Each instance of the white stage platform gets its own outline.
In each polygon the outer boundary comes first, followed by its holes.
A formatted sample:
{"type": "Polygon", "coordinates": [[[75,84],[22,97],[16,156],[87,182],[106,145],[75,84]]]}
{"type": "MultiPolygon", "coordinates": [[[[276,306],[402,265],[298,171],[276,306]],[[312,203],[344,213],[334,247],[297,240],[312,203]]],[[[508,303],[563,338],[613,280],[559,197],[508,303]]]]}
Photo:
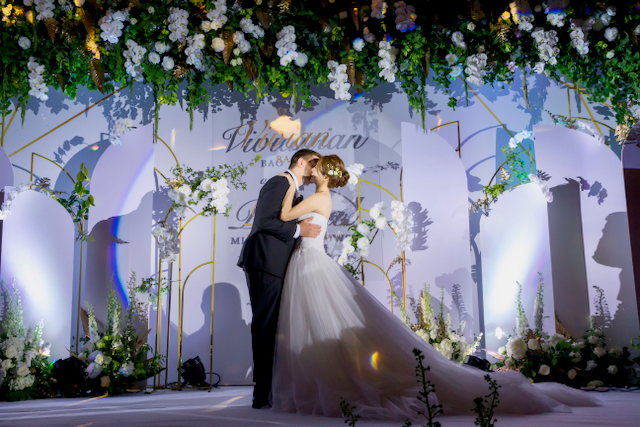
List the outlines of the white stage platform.
{"type": "MultiPolygon", "coordinates": [[[[211,392],[203,391],[157,391],[153,393],[100,398],[52,399],[21,402],[0,402],[0,426],[22,427],[41,426],[53,427],[58,426],[110,427],[117,426],[217,426],[244,427],[267,426],[345,426],[343,419],[278,413],[267,410],[258,410],[250,408],[252,387],[222,387],[211,392]]],[[[640,391],[610,391],[597,394],[605,405],[593,408],[573,408],[573,413],[556,413],[531,416],[498,416],[497,426],[511,427],[530,426],[534,427],[605,426],[609,427],[628,426],[638,426],[640,422],[640,391]]],[[[443,426],[473,426],[473,416],[438,417],[443,426]]],[[[403,422],[358,421],[357,426],[387,426],[400,427],[403,422]]]]}

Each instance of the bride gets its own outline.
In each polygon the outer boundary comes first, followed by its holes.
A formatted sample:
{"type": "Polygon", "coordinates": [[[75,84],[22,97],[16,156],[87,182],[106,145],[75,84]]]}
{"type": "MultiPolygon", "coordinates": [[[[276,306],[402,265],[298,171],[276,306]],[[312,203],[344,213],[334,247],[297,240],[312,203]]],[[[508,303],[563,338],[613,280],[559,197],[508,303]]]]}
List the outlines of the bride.
{"type": "MultiPolygon", "coordinates": [[[[349,273],[325,253],[323,242],[332,205],[330,189],[346,186],[349,176],[341,159],[336,154],[320,158],[311,173],[317,189],[315,193],[292,208],[295,184],[285,196],[280,217],[283,221],[300,220],[311,217],[313,223],[321,225],[322,230],[318,238],[303,238],[291,256],[285,279],[280,310],[272,386],[273,408],[280,411],[329,416],[341,416],[340,401],[345,400],[356,407],[355,413],[370,419],[396,419],[415,418],[417,411],[424,410],[417,398],[420,387],[416,380],[413,348],[421,350],[425,356],[424,365],[432,367],[426,376],[434,385],[438,403],[443,405],[444,414],[469,413],[474,406],[473,399],[488,394],[488,385],[484,378],[486,373],[478,369],[450,361],[412,331],[351,277],[349,273]]],[[[566,406],[595,406],[600,402],[586,393],[558,384],[547,383],[539,387],[532,385],[526,377],[515,370],[490,374],[501,385],[498,412],[525,414],[556,411],[571,412],[566,406]]]]}

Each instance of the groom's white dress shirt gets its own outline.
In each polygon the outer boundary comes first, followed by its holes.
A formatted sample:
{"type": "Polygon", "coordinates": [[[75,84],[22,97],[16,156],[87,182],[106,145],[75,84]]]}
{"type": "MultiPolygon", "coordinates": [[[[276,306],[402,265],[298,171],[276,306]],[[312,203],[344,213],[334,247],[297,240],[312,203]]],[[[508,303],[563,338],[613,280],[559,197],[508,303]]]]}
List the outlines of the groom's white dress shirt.
{"type": "MultiPolygon", "coordinates": [[[[286,172],[290,174],[294,181],[294,183],[296,187],[296,191],[294,195],[294,200],[296,199],[298,195],[299,185],[298,181],[295,175],[291,170],[286,170],[286,172]]],[[[296,223],[296,231],[294,234],[294,239],[298,238],[300,234],[300,225],[296,223]]]]}

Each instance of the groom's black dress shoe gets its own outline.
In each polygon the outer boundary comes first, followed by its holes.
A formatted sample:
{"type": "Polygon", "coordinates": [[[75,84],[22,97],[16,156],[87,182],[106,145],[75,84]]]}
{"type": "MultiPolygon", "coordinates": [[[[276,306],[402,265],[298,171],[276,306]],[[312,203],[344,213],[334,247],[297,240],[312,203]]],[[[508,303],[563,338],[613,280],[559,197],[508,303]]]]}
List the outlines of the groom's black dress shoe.
{"type": "Polygon", "coordinates": [[[252,404],[252,408],[259,409],[270,409],[272,406],[267,402],[258,401],[254,401],[252,404]]]}

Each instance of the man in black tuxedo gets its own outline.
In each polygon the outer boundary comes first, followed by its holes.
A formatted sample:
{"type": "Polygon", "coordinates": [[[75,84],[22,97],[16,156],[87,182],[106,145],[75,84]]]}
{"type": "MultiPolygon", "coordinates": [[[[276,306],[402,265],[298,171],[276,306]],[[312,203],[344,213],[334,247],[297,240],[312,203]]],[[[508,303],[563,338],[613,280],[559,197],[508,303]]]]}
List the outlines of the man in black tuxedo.
{"type": "MultiPolygon", "coordinates": [[[[269,179],[261,189],[255,210],[253,226],[249,235],[245,242],[237,265],[244,269],[249,289],[253,318],[251,325],[255,383],[252,407],[257,408],[271,407],[269,398],[271,387],[277,326],[283,283],[289,259],[294,248],[295,239],[299,237],[317,237],[322,229],[319,225],[310,224],[311,217],[297,224],[293,221],[285,222],[279,219],[282,203],[290,185],[285,174],[290,174],[296,186],[310,181],[311,171],[320,155],[313,150],[301,149],[293,155],[289,169],[285,172],[269,179]]],[[[302,201],[296,190],[294,205],[302,201]]]]}

